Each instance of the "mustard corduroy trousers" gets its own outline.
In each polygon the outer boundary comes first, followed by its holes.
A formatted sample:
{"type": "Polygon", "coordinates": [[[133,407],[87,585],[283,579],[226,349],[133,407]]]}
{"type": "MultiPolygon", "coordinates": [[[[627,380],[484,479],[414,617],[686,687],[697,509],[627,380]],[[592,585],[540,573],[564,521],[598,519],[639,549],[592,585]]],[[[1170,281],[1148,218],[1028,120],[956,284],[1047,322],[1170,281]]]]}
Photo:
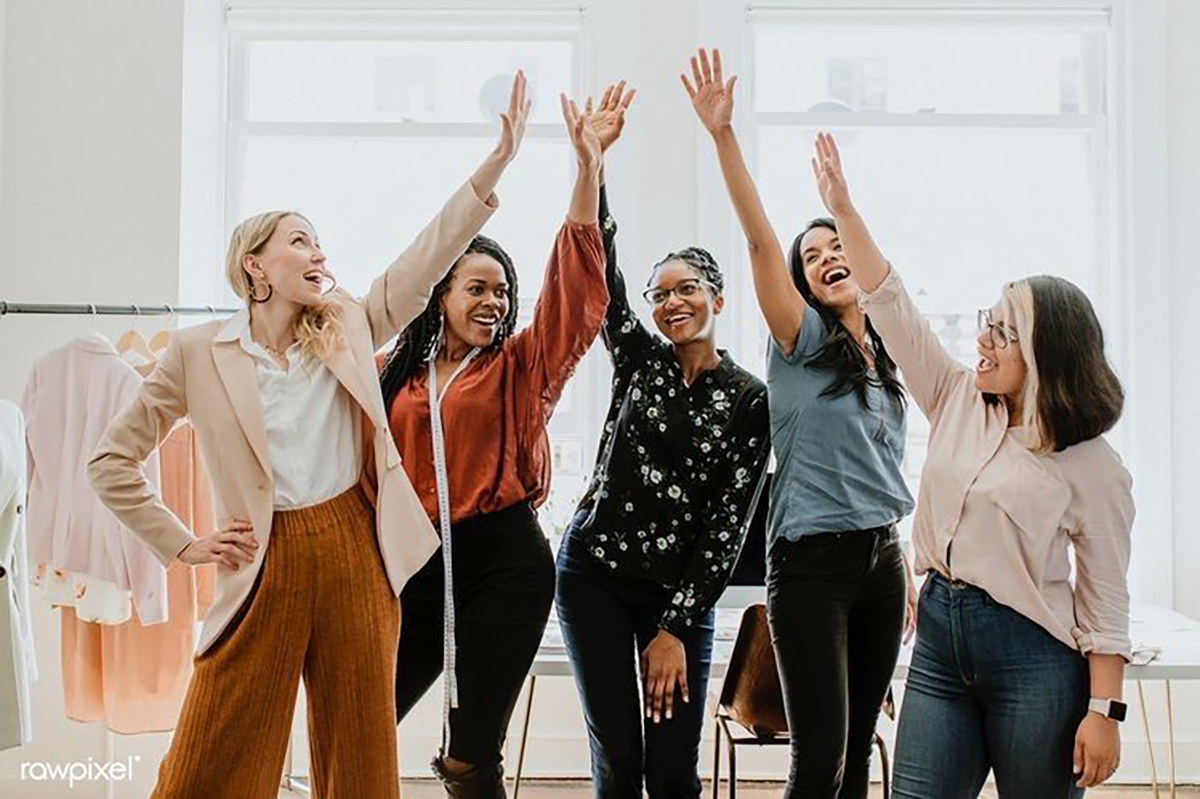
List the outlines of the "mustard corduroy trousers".
{"type": "Polygon", "coordinates": [[[399,629],[399,603],[390,588],[376,541],[373,509],[359,487],[308,509],[275,512],[271,536],[254,591],[217,641],[197,659],[171,748],[161,765],[153,799],[253,799],[278,797],[300,678],[306,682],[312,795],[324,799],[387,799],[400,796],[394,703],[394,677],[399,629]]]}

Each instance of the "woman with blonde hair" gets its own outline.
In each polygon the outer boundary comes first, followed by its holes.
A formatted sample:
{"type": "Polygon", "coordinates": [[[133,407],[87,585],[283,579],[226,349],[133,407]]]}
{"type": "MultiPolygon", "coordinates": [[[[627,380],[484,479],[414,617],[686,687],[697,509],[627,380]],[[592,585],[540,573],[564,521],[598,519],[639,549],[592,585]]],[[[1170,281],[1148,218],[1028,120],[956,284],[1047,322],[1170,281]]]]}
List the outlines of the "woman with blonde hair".
{"type": "Polygon", "coordinates": [[[1134,509],[1130,476],[1102,435],[1120,418],[1124,391],[1105,358],[1103,332],[1086,294],[1058,277],[1040,276],[1005,284],[998,305],[979,313],[978,360],[974,370],[950,357],[910,298],[901,279],[880,252],[851,201],[833,138],[819,135],[812,169],[861,287],[858,302],[901,369],[912,399],[930,421],[931,433],[914,522],[916,569],[929,575],[919,600],[917,635],[897,735],[894,795],[908,799],[977,797],[990,770],[1001,796],[1028,799],[1075,797],[1112,776],[1119,762],[1123,670],[1130,653],[1127,571],[1134,509]]]}
{"type": "Polygon", "coordinates": [[[113,422],[89,464],[92,483],[101,500],[164,562],[219,563],[216,599],[202,633],[194,673],[172,745],[161,766],[154,797],[276,797],[300,678],[306,680],[314,797],[399,797],[393,693],[402,587],[437,548],[437,537],[408,479],[390,435],[372,354],[422,312],[434,288],[497,207],[494,188],[520,146],[529,109],[523,74],[518,71],[495,149],[431,222],[359,300],[343,290],[322,291],[330,275],[314,227],[297,212],[272,212],[247,219],[233,233],[227,261],[230,283],[248,306],[231,318],[179,332],[132,406],[113,422]],[[222,529],[212,536],[194,537],[162,503],[145,480],[141,465],[177,421],[187,415],[196,429],[214,485],[222,529]]]}

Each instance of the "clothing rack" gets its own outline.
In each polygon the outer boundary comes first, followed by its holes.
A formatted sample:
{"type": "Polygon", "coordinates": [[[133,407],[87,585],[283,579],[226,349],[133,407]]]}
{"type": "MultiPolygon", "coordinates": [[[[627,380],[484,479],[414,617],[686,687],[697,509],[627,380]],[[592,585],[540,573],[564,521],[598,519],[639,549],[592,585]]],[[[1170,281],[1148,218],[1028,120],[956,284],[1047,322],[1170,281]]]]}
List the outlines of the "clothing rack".
{"type": "Polygon", "coordinates": [[[201,307],[178,307],[164,304],[148,306],[135,305],[63,304],[46,304],[12,303],[0,300],[0,317],[13,314],[56,315],[132,316],[211,315],[227,315],[237,313],[239,309],[217,308],[210,305],[201,307]]]}

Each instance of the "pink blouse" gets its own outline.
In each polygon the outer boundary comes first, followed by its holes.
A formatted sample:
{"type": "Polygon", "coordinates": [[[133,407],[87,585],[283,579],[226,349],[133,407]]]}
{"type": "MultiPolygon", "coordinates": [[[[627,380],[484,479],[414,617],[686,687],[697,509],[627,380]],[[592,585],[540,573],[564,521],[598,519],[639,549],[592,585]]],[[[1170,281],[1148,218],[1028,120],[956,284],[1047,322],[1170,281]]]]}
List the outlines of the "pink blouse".
{"type": "Polygon", "coordinates": [[[950,357],[893,270],[875,292],[860,294],[859,303],[901,370],[910,396],[931,422],[930,442],[919,491],[913,534],[917,572],[935,571],[985,590],[999,603],[1011,607],[1081,653],[1130,655],[1127,573],[1134,508],[1130,476],[1117,454],[1101,436],[1044,456],[1026,448],[1024,427],[1011,427],[1004,403],[988,404],[974,384],[974,370],[950,357]],[[1072,581],[1070,551],[1074,549],[1075,573],[1072,581]]]}

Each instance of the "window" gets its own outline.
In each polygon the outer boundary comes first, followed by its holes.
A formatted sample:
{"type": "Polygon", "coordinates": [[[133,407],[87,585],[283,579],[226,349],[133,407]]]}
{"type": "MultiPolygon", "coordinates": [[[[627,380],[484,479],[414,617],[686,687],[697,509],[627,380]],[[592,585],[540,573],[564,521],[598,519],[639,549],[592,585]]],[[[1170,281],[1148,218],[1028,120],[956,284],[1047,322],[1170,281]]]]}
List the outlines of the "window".
{"type": "MultiPolygon", "coordinates": [[[[408,244],[494,145],[515,69],[523,67],[529,79],[533,108],[521,154],[503,178],[502,205],[485,230],[510,252],[519,271],[521,326],[530,320],[553,239],[568,207],[573,160],[559,110],[558,93],[580,87],[580,11],[379,11],[323,11],[314,7],[306,10],[232,9],[227,15],[229,62],[227,107],[224,226],[227,232],[248,215],[275,208],[296,209],[312,220],[340,285],[359,295],[408,244]]],[[[591,470],[585,455],[594,445],[603,408],[593,410],[586,363],[569,385],[550,426],[557,470],[549,526],[559,526],[591,470]]],[[[238,304],[221,278],[222,303],[238,304]]]]}
{"type": "MultiPolygon", "coordinates": [[[[808,164],[816,131],[833,130],[842,151],[852,192],[882,249],[896,265],[949,351],[966,362],[974,362],[975,310],[995,303],[1004,282],[1032,274],[1051,273],[1071,279],[1090,295],[1103,317],[1110,246],[1107,72],[1108,22],[1104,13],[1084,11],[1054,13],[934,10],[815,11],[751,10],[743,71],[746,136],[763,199],[786,249],[808,218],[825,215],[808,164]]],[[[929,436],[926,420],[915,410],[911,415],[906,473],[915,492],[929,436]]],[[[764,362],[767,334],[761,321],[753,334],[754,364],[764,362]]]]}

